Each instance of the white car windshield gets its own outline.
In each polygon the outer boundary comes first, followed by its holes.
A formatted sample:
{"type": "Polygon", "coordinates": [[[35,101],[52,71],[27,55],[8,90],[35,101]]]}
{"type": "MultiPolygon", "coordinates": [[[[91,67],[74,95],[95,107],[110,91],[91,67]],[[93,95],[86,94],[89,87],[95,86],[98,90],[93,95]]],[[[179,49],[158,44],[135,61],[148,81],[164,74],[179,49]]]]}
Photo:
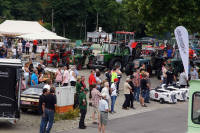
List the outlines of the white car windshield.
{"type": "Polygon", "coordinates": [[[22,93],[22,94],[31,95],[41,95],[42,94],[42,90],[44,89],[41,88],[29,88],[22,93]]]}

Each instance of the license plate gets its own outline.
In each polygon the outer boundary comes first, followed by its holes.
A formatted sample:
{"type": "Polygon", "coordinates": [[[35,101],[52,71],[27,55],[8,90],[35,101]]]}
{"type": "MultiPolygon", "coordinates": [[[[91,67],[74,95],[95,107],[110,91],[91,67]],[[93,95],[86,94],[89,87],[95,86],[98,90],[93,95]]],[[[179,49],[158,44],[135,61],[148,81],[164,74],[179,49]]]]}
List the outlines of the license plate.
{"type": "Polygon", "coordinates": [[[22,104],[30,105],[31,103],[32,102],[22,101],[22,104]]]}

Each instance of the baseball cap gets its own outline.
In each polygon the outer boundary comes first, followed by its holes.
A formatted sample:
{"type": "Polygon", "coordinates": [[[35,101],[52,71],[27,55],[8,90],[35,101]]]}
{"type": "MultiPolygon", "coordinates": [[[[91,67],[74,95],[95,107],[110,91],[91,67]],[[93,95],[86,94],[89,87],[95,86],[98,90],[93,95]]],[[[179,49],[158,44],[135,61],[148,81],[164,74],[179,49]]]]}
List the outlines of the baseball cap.
{"type": "Polygon", "coordinates": [[[116,78],[115,77],[114,82],[118,82],[119,80],[120,79],[116,78]]]}

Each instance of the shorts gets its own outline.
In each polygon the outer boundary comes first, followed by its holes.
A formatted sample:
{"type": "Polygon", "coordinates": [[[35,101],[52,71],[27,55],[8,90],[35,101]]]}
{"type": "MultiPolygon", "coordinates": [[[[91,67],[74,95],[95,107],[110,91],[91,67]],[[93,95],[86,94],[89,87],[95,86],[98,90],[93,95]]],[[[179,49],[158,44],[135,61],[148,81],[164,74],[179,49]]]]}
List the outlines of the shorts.
{"type": "Polygon", "coordinates": [[[108,112],[100,112],[100,123],[106,125],[107,125],[108,116],[108,112]]]}
{"type": "Polygon", "coordinates": [[[92,109],[94,113],[98,113],[99,112],[97,107],[92,106],[92,109]]]}
{"type": "Polygon", "coordinates": [[[142,90],[140,95],[141,95],[142,98],[145,98],[146,94],[146,91],[144,90],[142,90]]]}

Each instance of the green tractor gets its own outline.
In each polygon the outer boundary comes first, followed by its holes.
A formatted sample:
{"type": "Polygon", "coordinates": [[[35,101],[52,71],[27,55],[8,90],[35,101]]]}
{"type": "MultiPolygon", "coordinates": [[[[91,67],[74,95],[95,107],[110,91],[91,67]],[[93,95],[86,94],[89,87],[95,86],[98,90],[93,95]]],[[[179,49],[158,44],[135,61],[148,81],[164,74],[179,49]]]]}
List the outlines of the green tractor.
{"type": "Polygon", "coordinates": [[[100,53],[95,56],[95,58],[93,58],[93,62],[92,67],[95,68],[103,69],[106,68],[112,68],[116,66],[118,66],[122,69],[127,65],[129,61],[131,61],[136,58],[139,58],[141,54],[141,44],[137,43],[134,42],[133,37],[133,32],[116,32],[116,35],[114,41],[110,42],[111,43],[105,42],[101,45],[102,48],[100,53]],[[124,37],[124,41],[123,39],[124,37]]]}
{"type": "Polygon", "coordinates": [[[84,66],[89,67],[89,64],[91,59],[94,55],[92,53],[92,49],[88,48],[90,47],[84,46],[78,46],[80,47],[75,47],[72,51],[72,53],[70,57],[70,65],[76,65],[77,69],[80,70],[84,67],[84,66]]]}

